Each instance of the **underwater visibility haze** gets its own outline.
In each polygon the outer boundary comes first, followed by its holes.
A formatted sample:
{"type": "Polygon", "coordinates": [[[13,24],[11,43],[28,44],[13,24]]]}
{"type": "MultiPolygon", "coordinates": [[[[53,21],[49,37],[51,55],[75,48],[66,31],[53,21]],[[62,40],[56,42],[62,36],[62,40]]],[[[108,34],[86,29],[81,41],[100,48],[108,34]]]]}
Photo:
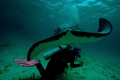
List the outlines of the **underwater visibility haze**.
{"type": "MultiPolygon", "coordinates": [[[[41,77],[36,67],[35,66],[29,67],[23,67],[13,62],[14,59],[26,59],[27,61],[27,54],[32,45],[37,42],[48,38],[53,36],[57,27],[67,28],[73,26],[77,25],[75,24],[80,24],[80,28],[86,32],[95,33],[97,33],[99,28],[99,18],[103,18],[107,20],[111,23],[113,29],[111,33],[100,40],[95,42],[76,44],[71,46],[80,46],[81,50],[81,58],[77,60],[76,59],[76,63],[83,62],[84,66],[76,68],[70,68],[69,63],[68,65],[69,67],[65,69],[64,73],[60,75],[55,79],[58,80],[120,80],[120,53],[119,49],[120,41],[120,35],[119,37],[120,31],[120,0],[0,0],[0,62],[0,80],[31,80],[32,77],[33,79],[33,73],[35,73],[35,78],[37,78],[41,77]]],[[[40,54],[33,59],[35,60],[40,60],[44,67],[45,69],[49,60],[45,60],[42,54],[40,54]]],[[[53,46],[51,47],[55,47],[57,46],[53,46]]],[[[52,48],[48,48],[48,50],[50,49],[52,48]]]]}

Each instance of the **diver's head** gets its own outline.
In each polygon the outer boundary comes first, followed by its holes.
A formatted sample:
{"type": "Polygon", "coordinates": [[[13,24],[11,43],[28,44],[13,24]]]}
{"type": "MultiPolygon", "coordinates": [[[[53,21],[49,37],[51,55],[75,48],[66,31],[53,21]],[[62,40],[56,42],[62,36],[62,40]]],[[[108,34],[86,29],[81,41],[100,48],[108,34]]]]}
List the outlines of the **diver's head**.
{"type": "Polygon", "coordinates": [[[81,57],[80,55],[81,51],[80,47],[76,46],[75,46],[73,50],[75,54],[75,60],[76,60],[81,57]]]}
{"type": "Polygon", "coordinates": [[[73,48],[73,52],[74,51],[76,55],[80,55],[80,49],[81,51],[80,47],[76,46],[73,48]]]}

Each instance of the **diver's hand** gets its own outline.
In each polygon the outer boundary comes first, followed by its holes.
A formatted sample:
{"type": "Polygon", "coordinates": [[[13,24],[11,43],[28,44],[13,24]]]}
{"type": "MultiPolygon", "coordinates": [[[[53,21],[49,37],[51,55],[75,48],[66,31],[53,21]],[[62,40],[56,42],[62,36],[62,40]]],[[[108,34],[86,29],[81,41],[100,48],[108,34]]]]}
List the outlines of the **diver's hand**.
{"type": "Polygon", "coordinates": [[[82,55],[78,55],[79,59],[81,56],[82,55]]]}
{"type": "Polygon", "coordinates": [[[80,66],[83,66],[85,64],[82,62],[80,62],[80,66]]]}

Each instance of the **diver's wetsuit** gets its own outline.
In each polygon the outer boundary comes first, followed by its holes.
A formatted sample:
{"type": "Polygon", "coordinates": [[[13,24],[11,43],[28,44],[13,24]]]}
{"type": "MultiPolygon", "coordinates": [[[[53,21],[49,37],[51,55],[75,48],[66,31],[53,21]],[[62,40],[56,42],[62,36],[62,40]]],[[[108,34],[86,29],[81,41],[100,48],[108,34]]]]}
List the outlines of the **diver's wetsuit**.
{"type": "MultiPolygon", "coordinates": [[[[64,69],[67,67],[67,63],[70,62],[71,69],[72,68],[73,68],[81,66],[80,64],[74,64],[75,56],[75,52],[72,50],[67,50],[63,51],[62,53],[62,51],[58,54],[54,55],[49,62],[45,71],[42,65],[43,64],[38,63],[37,65],[36,63],[36,66],[42,76],[42,80],[48,80],[49,78],[49,80],[54,78],[57,74],[59,74],[63,73],[64,69]]],[[[79,57],[81,57],[80,55],[79,57]]]]}

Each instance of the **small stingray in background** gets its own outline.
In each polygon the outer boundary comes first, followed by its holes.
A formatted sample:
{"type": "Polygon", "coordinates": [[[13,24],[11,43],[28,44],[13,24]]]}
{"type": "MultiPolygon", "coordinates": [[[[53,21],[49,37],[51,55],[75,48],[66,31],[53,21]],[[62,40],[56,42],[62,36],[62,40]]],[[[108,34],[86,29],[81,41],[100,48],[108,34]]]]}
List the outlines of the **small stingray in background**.
{"type": "Polygon", "coordinates": [[[10,44],[0,44],[0,54],[1,54],[7,49],[8,49],[9,46],[10,48],[10,44]]]}
{"type": "Polygon", "coordinates": [[[10,44],[0,44],[0,48],[5,48],[10,46],[10,44]]]}

